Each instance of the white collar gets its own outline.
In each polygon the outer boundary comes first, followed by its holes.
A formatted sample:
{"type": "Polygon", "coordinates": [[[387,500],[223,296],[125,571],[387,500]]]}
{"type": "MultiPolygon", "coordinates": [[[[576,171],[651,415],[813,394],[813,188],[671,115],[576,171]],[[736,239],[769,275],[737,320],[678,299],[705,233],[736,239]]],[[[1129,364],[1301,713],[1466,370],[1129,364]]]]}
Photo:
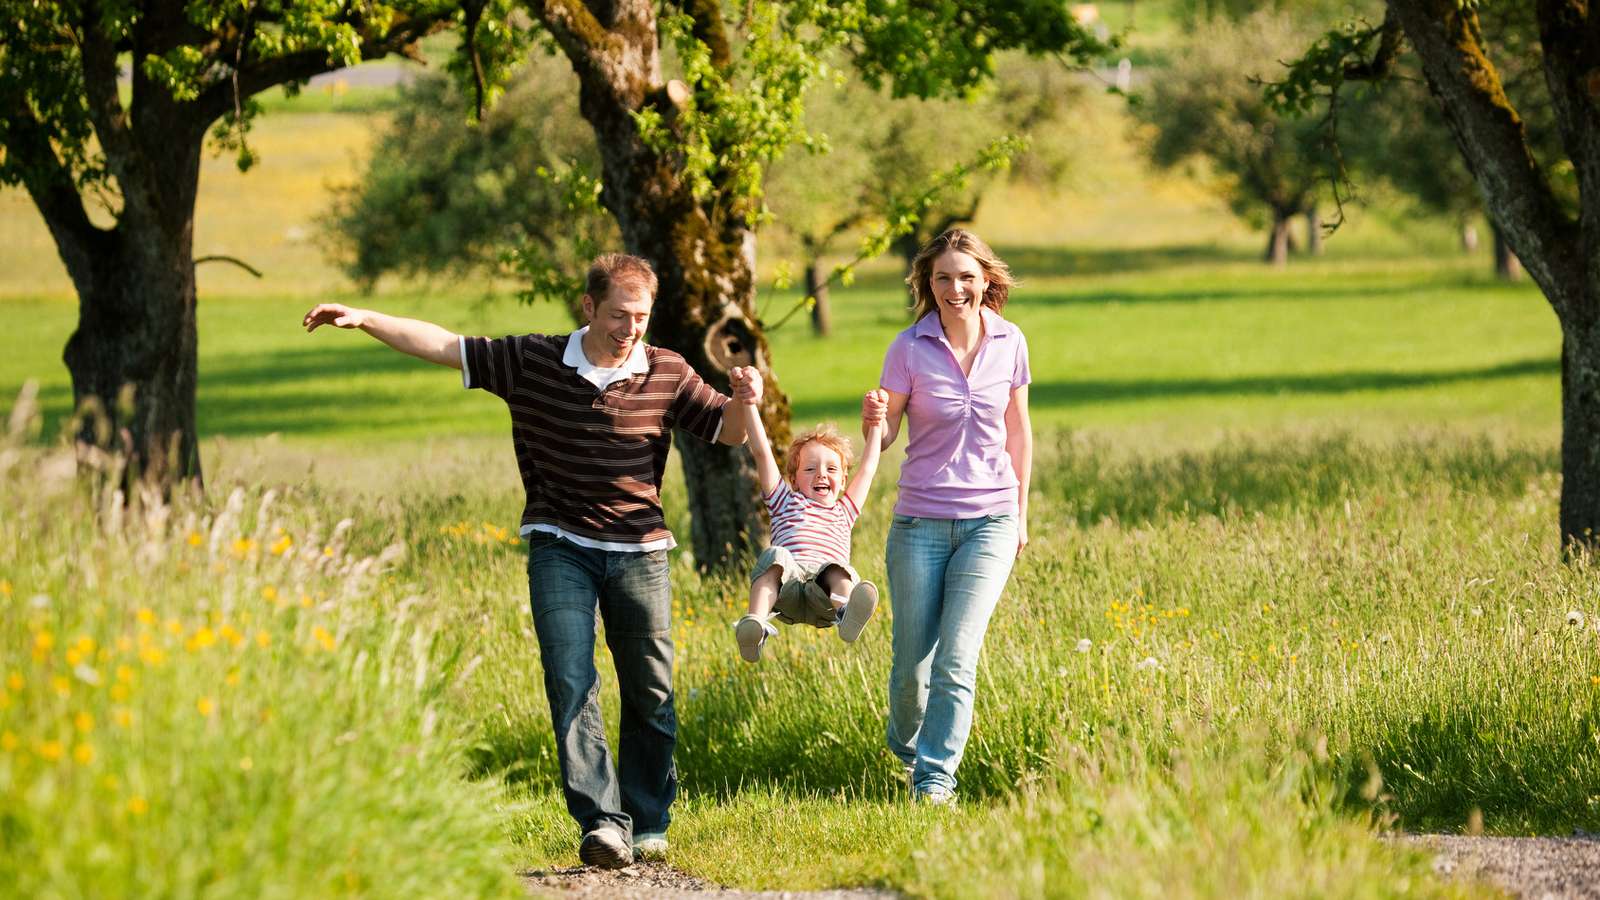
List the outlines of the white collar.
{"type": "Polygon", "coordinates": [[[613,368],[601,368],[590,363],[582,347],[582,340],[590,326],[585,326],[570,334],[562,359],[564,365],[576,370],[578,375],[593,383],[602,390],[617,381],[625,380],[635,375],[648,373],[649,365],[644,342],[636,342],[628,358],[623,365],[613,368]]]}

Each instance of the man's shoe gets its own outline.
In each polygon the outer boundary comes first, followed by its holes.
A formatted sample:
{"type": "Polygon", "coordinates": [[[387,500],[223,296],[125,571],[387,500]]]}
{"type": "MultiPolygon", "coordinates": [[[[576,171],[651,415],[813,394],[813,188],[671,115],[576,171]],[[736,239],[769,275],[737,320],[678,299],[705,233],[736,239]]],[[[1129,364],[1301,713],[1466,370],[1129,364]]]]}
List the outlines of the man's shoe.
{"type": "Polygon", "coordinates": [[[768,636],[777,634],[777,629],[762,617],[747,613],[735,624],[735,634],[741,656],[745,661],[753,663],[760,662],[762,647],[768,636]]]}
{"type": "Polygon", "coordinates": [[[926,788],[918,789],[914,794],[914,801],[932,806],[954,806],[956,799],[952,790],[939,786],[931,786],[926,788]]]}
{"type": "Polygon", "coordinates": [[[644,833],[636,836],[634,844],[634,855],[637,860],[650,861],[660,861],[666,858],[669,846],[665,833],[644,833]]]}
{"type": "Polygon", "coordinates": [[[854,642],[860,635],[875,611],[878,600],[878,591],[871,581],[861,581],[853,588],[838,625],[838,635],[844,642],[854,642]]]}
{"type": "Polygon", "coordinates": [[[614,827],[602,825],[584,834],[580,844],[579,852],[580,860],[586,865],[609,869],[621,869],[633,863],[633,855],[621,832],[614,827]]]}

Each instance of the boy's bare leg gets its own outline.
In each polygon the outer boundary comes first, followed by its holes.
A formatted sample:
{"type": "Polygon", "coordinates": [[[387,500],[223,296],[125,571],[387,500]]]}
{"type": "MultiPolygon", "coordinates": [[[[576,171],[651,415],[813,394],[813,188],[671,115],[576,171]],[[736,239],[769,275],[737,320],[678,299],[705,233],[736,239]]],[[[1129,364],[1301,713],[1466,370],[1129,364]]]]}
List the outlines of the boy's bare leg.
{"type": "Polygon", "coordinates": [[[771,611],[775,604],[781,580],[781,568],[774,565],[752,582],[748,611],[735,625],[735,635],[742,658],[749,662],[759,662],[762,648],[767,637],[777,632],[769,621],[771,611]]]}
{"type": "Polygon", "coordinates": [[[773,566],[752,582],[748,610],[749,614],[760,617],[766,617],[774,607],[781,581],[781,567],[773,566]]]}
{"type": "Polygon", "coordinates": [[[848,572],[838,565],[828,565],[816,576],[816,580],[828,593],[836,612],[840,610],[845,606],[854,583],[848,572]]]}

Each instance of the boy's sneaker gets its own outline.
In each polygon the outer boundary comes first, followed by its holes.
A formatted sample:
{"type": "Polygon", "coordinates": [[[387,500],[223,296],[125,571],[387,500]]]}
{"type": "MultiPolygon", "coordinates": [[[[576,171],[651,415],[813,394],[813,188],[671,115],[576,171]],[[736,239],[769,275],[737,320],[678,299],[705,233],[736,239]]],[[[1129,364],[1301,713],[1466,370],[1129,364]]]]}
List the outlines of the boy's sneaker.
{"type": "Polygon", "coordinates": [[[633,863],[633,854],[621,832],[613,826],[602,825],[582,835],[579,851],[580,860],[586,865],[609,869],[621,869],[633,863]]]}
{"type": "Polygon", "coordinates": [[[735,625],[735,634],[741,656],[745,661],[753,663],[760,662],[762,647],[768,636],[777,634],[777,630],[766,618],[746,613],[735,625]]]}
{"type": "Polygon", "coordinates": [[[875,611],[878,600],[878,593],[874,584],[869,581],[861,581],[852,590],[848,601],[844,608],[838,626],[839,637],[846,642],[854,642],[860,635],[875,611]]]}
{"type": "Polygon", "coordinates": [[[669,846],[665,833],[643,833],[635,836],[634,851],[635,859],[643,861],[657,861],[664,860],[668,852],[669,846]]]}

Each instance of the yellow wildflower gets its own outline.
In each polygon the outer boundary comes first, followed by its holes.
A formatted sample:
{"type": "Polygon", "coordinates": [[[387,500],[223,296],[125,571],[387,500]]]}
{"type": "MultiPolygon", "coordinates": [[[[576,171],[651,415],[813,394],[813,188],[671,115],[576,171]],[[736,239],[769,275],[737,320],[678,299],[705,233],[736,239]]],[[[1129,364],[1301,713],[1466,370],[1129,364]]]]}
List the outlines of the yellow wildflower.
{"type": "Polygon", "coordinates": [[[230,624],[224,624],[220,630],[221,637],[233,648],[238,648],[244,641],[244,636],[230,624]]]}
{"type": "Polygon", "coordinates": [[[247,772],[253,769],[253,761],[251,757],[245,756],[240,759],[238,764],[240,769],[247,772]]]}
{"type": "Polygon", "coordinates": [[[71,696],[71,685],[69,679],[63,676],[58,675],[51,678],[51,685],[58,696],[65,698],[71,696]]]}
{"type": "Polygon", "coordinates": [[[263,599],[269,602],[276,602],[278,598],[278,591],[275,586],[268,585],[261,588],[261,595],[263,599]]]}
{"type": "Polygon", "coordinates": [[[156,617],[153,611],[147,607],[141,607],[136,614],[137,621],[143,625],[153,625],[156,621],[156,617]]]}
{"type": "Polygon", "coordinates": [[[204,717],[210,717],[216,710],[216,703],[211,697],[202,697],[197,701],[196,706],[197,712],[204,717]]]}
{"type": "Polygon", "coordinates": [[[136,795],[129,800],[127,806],[128,811],[135,816],[139,816],[144,814],[149,810],[148,802],[141,796],[136,795]]]}
{"type": "Polygon", "coordinates": [[[276,541],[270,548],[271,553],[275,556],[281,556],[291,548],[292,544],[291,538],[286,533],[276,541]]]}
{"type": "Polygon", "coordinates": [[[154,667],[161,665],[164,660],[165,655],[163,650],[159,647],[149,646],[140,650],[140,660],[149,666],[154,667]]]}
{"type": "Polygon", "coordinates": [[[13,596],[13,588],[11,584],[8,580],[0,579],[0,595],[7,597],[13,596]]]}
{"type": "Polygon", "coordinates": [[[237,686],[240,681],[240,674],[236,667],[229,670],[225,677],[225,682],[228,687],[237,686]]]}
{"type": "Polygon", "coordinates": [[[312,598],[309,595],[301,594],[299,601],[301,608],[310,608],[313,604],[312,598]]]}
{"type": "Polygon", "coordinates": [[[86,744],[79,744],[74,748],[73,755],[74,760],[81,765],[88,765],[93,762],[95,755],[92,745],[86,744]]]}
{"type": "Polygon", "coordinates": [[[132,668],[124,664],[116,666],[115,675],[117,681],[123,683],[131,683],[134,678],[134,672],[132,668]]]}
{"type": "Polygon", "coordinates": [[[255,550],[255,543],[253,539],[247,538],[239,538],[234,541],[232,545],[232,553],[236,559],[242,559],[250,555],[255,550]]]}
{"type": "Polygon", "coordinates": [[[60,741],[56,740],[50,740],[39,743],[37,751],[39,756],[48,761],[54,761],[58,760],[62,757],[64,750],[60,741]]]}
{"type": "Polygon", "coordinates": [[[170,618],[165,622],[165,627],[168,632],[174,635],[182,634],[183,628],[182,622],[176,618],[170,618]]]}
{"type": "Polygon", "coordinates": [[[112,684],[109,692],[112,699],[119,702],[124,701],[129,697],[130,691],[127,684],[122,683],[112,684]]]}
{"type": "Polygon", "coordinates": [[[0,734],[0,749],[9,752],[14,751],[19,745],[19,740],[16,734],[8,730],[0,734]]]}
{"type": "Polygon", "coordinates": [[[113,774],[107,773],[101,780],[102,785],[106,790],[116,792],[120,787],[120,780],[113,774]]]}
{"type": "Polygon", "coordinates": [[[187,543],[193,547],[199,547],[204,541],[203,535],[196,531],[191,531],[187,537],[187,543]]]}
{"type": "Polygon", "coordinates": [[[74,728],[81,733],[89,733],[93,730],[94,724],[93,717],[87,712],[81,711],[74,716],[74,728]]]}
{"type": "Polygon", "coordinates": [[[121,635],[116,640],[116,648],[118,652],[123,653],[130,652],[134,646],[134,642],[132,638],[126,635],[121,635]]]}
{"type": "Polygon", "coordinates": [[[269,647],[271,643],[271,637],[269,633],[265,631],[258,631],[255,636],[255,640],[258,646],[264,648],[269,647]]]}
{"type": "Polygon", "coordinates": [[[113,714],[113,720],[118,727],[125,728],[131,727],[133,720],[132,712],[125,708],[117,708],[113,714]]]}
{"type": "Polygon", "coordinates": [[[314,627],[312,634],[314,639],[321,645],[324,650],[331,652],[336,649],[336,642],[334,636],[320,625],[314,627]]]}
{"type": "Polygon", "coordinates": [[[41,659],[48,655],[53,648],[55,643],[53,634],[47,630],[41,630],[34,635],[33,648],[33,654],[36,659],[41,659]]]}
{"type": "Polygon", "coordinates": [[[12,671],[7,678],[7,686],[11,691],[20,693],[27,683],[20,672],[12,671]]]}

